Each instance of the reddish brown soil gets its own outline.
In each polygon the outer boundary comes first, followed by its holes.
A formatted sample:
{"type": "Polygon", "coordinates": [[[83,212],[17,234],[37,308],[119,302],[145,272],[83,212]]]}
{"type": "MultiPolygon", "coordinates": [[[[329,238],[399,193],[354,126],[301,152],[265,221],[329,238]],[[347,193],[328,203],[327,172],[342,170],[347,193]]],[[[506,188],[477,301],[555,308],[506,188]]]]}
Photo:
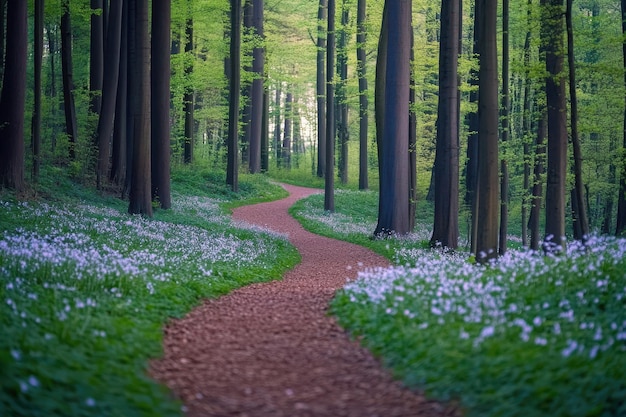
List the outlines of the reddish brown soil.
{"type": "Polygon", "coordinates": [[[440,416],[459,415],[458,410],[427,399],[405,388],[390,375],[370,353],[347,335],[327,313],[327,306],[335,291],[356,275],[359,269],[388,264],[385,259],[362,247],[318,236],[305,231],[288,213],[288,208],[297,200],[317,191],[300,187],[285,186],[291,195],[284,200],[239,208],[233,214],[234,219],[264,226],[286,234],[302,255],[302,263],[287,273],[282,281],[248,286],[216,300],[208,300],[183,319],[172,321],[165,330],[163,358],[151,364],[151,375],[168,386],[184,403],[189,416],[291,417],[302,416],[353,417],[440,416]]]}

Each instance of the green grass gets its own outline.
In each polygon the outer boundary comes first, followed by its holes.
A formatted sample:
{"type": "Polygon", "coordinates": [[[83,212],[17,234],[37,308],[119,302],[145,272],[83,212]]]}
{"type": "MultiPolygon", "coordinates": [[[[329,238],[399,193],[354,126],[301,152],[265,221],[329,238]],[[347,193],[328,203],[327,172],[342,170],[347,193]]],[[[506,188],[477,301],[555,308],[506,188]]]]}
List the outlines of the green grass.
{"type": "Polygon", "coordinates": [[[293,208],[293,213],[310,231],[364,245],[386,256],[399,266],[365,272],[338,293],[331,306],[340,323],[370,349],[408,385],[424,391],[431,397],[458,402],[468,416],[546,416],[626,416],[626,259],[626,239],[593,236],[586,250],[572,242],[563,256],[550,257],[524,250],[512,250],[495,265],[484,267],[468,262],[469,254],[461,250],[451,253],[428,249],[432,215],[427,205],[419,206],[417,231],[410,238],[371,240],[377,216],[377,194],[368,192],[341,191],[336,194],[336,214],[323,213],[323,196],[315,195],[301,201],[293,208]]]}
{"type": "Polygon", "coordinates": [[[299,255],[283,236],[255,229],[243,229],[233,226],[225,213],[235,205],[277,198],[285,195],[284,190],[261,177],[241,177],[241,193],[234,195],[227,190],[223,176],[209,172],[180,169],[173,173],[173,210],[155,210],[154,220],[126,214],[127,203],[76,185],[55,171],[46,174],[28,202],[18,202],[6,191],[0,198],[0,401],[0,416],[181,416],[181,406],[166,389],[147,377],[147,361],[161,354],[162,328],[169,317],[181,317],[205,297],[216,297],[248,283],[277,279],[299,261],[299,255]]]}

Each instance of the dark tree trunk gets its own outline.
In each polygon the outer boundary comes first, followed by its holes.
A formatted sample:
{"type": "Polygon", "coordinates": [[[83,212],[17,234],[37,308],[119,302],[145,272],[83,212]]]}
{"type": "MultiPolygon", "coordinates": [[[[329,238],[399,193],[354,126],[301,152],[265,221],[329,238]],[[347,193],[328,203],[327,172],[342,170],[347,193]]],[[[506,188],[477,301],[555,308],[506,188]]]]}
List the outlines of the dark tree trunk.
{"type": "Polygon", "coordinates": [[[269,93],[268,88],[266,85],[263,92],[263,111],[261,133],[261,172],[267,172],[269,168],[269,93]]]}
{"type": "Polygon", "coordinates": [[[523,59],[525,71],[524,82],[522,127],[523,137],[523,153],[524,157],[523,168],[523,193],[521,213],[522,243],[524,247],[528,247],[528,224],[530,176],[530,163],[531,159],[529,137],[531,130],[532,123],[531,102],[531,90],[530,61],[530,52],[532,13],[532,0],[528,0],[527,5],[527,30],[525,38],[523,59]]]}
{"type": "Polygon", "coordinates": [[[327,31],[326,72],[326,124],[325,175],[325,191],[324,210],[331,212],[335,211],[334,192],[334,168],[335,126],[335,100],[333,80],[335,61],[335,18],[336,4],[335,0],[328,0],[327,31]]]}
{"type": "Polygon", "coordinates": [[[570,120],[572,144],[574,163],[574,172],[575,182],[573,195],[575,202],[572,201],[574,223],[576,223],[574,230],[579,232],[574,237],[575,239],[585,241],[589,233],[589,223],[585,204],[584,187],[582,175],[582,158],[580,142],[578,132],[578,113],[576,89],[576,81],[574,55],[574,44],[572,18],[572,0],[567,0],[566,13],[566,17],[568,48],[569,86],[571,111],[570,120]]]}
{"type": "Polygon", "coordinates": [[[91,95],[90,110],[94,113],[99,114],[101,106],[101,92],[103,87],[104,71],[104,38],[103,11],[103,0],[91,0],[91,10],[92,8],[91,21],[90,52],[90,82],[89,86],[91,95]]]}
{"type": "Polygon", "coordinates": [[[316,82],[317,94],[317,133],[318,153],[317,176],[321,178],[325,177],[326,161],[326,106],[325,91],[326,87],[325,60],[326,37],[325,30],[325,21],[327,18],[327,0],[320,0],[318,10],[317,43],[317,78],[316,82]]]}
{"type": "Polygon", "coordinates": [[[535,146],[535,157],[530,216],[529,220],[530,238],[530,248],[533,250],[539,250],[540,236],[540,216],[543,199],[543,181],[545,152],[546,150],[545,143],[545,139],[547,135],[547,117],[545,109],[542,105],[540,113],[541,115],[539,121],[535,146]]]}
{"type": "Polygon", "coordinates": [[[240,86],[240,64],[241,36],[241,4],[240,0],[230,0],[231,14],[230,13],[231,28],[230,54],[231,64],[230,88],[229,93],[229,119],[227,145],[228,149],[227,154],[227,183],[234,192],[238,192],[238,124],[239,108],[240,86]]]}
{"type": "Polygon", "coordinates": [[[497,20],[497,0],[480,0],[480,17],[481,21],[479,37],[479,85],[478,114],[479,118],[478,157],[478,177],[476,199],[476,244],[475,253],[477,261],[483,263],[498,256],[498,215],[499,211],[498,168],[498,118],[499,114],[498,95],[498,84],[496,28],[497,20]]]}
{"type": "MultiPolygon", "coordinates": [[[[242,130],[240,133],[240,144],[241,162],[244,166],[249,167],[249,148],[251,133],[251,97],[252,83],[245,78],[240,89],[242,89],[241,96],[242,103],[240,111],[241,123],[242,130]]],[[[252,32],[253,0],[244,0],[243,11],[243,33],[244,37],[242,41],[244,45],[251,43],[249,36],[252,32]]],[[[252,72],[252,66],[248,63],[253,61],[250,55],[250,49],[247,45],[242,52],[247,55],[243,66],[244,75],[252,72]]]]}
{"type": "Polygon", "coordinates": [[[367,17],[366,13],[367,5],[367,0],[359,0],[357,7],[357,73],[359,84],[359,188],[361,190],[365,190],[369,188],[368,175],[368,140],[369,118],[369,109],[367,73],[366,69],[367,63],[366,51],[367,39],[367,17]]]}
{"type": "Polygon", "coordinates": [[[458,235],[459,155],[458,144],[459,140],[458,87],[457,71],[458,67],[459,44],[458,39],[459,34],[458,17],[460,10],[460,4],[458,0],[442,1],[441,12],[441,36],[439,62],[439,95],[436,150],[434,179],[435,183],[434,191],[435,195],[433,234],[430,241],[431,247],[440,245],[446,248],[456,249],[458,245],[458,235]]]}
{"type": "Polygon", "coordinates": [[[284,129],[284,134],[282,148],[282,166],[289,169],[291,168],[291,154],[292,128],[293,106],[292,107],[293,99],[293,95],[289,91],[286,95],[285,106],[284,129]]]}
{"type": "MultiPolygon", "coordinates": [[[[619,192],[615,235],[622,235],[626,230],[626,94],[625,96],[625,102],[623,128],[623,143],[619,192]]],[[[626,0],[621,0],[622,30],[623,35],[626,35],[626,0]]],[[[623,64],[625,71],[626,69],[626,43],[622,44],[623,54],[623,64]]],[[[626,87],[626,70],[624,74],[624,86],[626,87]]]]}
{"type": "Polygon", "coordinates": [[[565,214],[566,204],[565,197],[567,154],[568,140],[567,135],[566,112],[565,80],[563,76],[564,52],[563,38],[564,32],[563,11],[563,0],[542,0],[542,17],[541,21],[542,49],[545,53],[546,72],[546,94],[548,121],[547,159],[546,215],[545,236],[544,250],[548,252],[562,251],[565,245],[565,214]]]}
{"type": "Polygon", "coordinates": [[[99,189],[102,182],[107,176],[109,166],[110,152],[111,136],[114,129],[114,125],[120,66],[120,55],[122,23],[122,14],[123,0],[112,0],[109,23],[107,41],[105,52],[106,77],[102,86],[102,100],[100,108],[100,116],[97,129],[96,140],[98,147],[97,178],[97,183],[99,189]]]}
{"type": "Polygon", "coordinates": [[[264,0],[253,0],[252,25],[257,38],[253,52],[253,59],[252,70],[254,77],[251,88],[250,136],[249,151],[249,167],[250,173],[257,173],[261,172],[261,143],[264,109],[263,105],[264,89],[264,78],[265,48],[259,44],[264,37],[264,27],[263,23],[264,15],[264,0]]]}
{"type": "Polygon", "coordinates": [[[77,128],[76,113],[73,92],[74,88],[73,79],[72,50],[72,38],[71,19],[69,7],[70,7],[70,0],[62,0],[61,35],[63,87],[64,106],[66,125],[66,132],[69,143],[69,155],[71,159],[76,159],[75,146],[77,138],[77,128]]]}
{"type": "MultiPolygon", "coordinates": [[[[413,231],[415,228],[417,205],[417,151],[416,147],[417,141],[417,116],[415,108],[416,102],[416,85],[415,74],[411,71],[410,89],[409,98],[409,147],[408,151],[409,157],[409,230],[413,231]]],[[[411,29],[411,68],[414,68],[413,63],[415,62],[414,43],[414,33],[411,29]]]]}
{"type": "Polygon", "coordinates": [[[134,67],[136,59],[135,55],[136,45],[136,40],[134,34],[136,7],[134,3],[129,0],[126,0],[128,16],[127,19],[127,58],[126,64],[127,74],[126,84],[127,88],[126,121],[126,129],[125,134],[126,142],[126,149],[125,153],[126,157],[126,171],[124,177],[125,180],[122,193],[122,198],[128,195],[130,189],[133,174],[134,134],[134,124],[133,109],[135,108],[134,101],[136,98],[133,94],[132,85],[137,82],[135,79],[134,67]]]}
{"type": "Polygon", "coordinates": [[[40,166],[41,133],[42,87],[42,67],[43,53],[44,31],[44,0],[35,0],[34,23],[34,106],[32,118],[32,176],[34,181],[38,181],[40,166]]]}
{"type": "Polygon", "coordinates": [[[411,0],[398,0],[384,4],[387,23],[384,27],[388,33],[387,42],[394,48],[387,48],[386,61],[385,94],[385,107],[383,121],[382,152],[378,222],[374,235],[385,236],[392,234],[402,235],[410,232],[409,205],[409,159],[406,154],[409,147],[409,131],[410,70],[411,28],[412,4],[411,0]]]}
{"type": "Polygon", "coordinates": [[[171,209],[170,172],[170,49],[171,0],[152,0],[152,33],[151,54],[152,58],[151,73],[151,131],[152,159],[151,163],[152,173],[152,199],[158,201],[162,209],[171,209]]]}
{"type": "Polygon", "coordinates": [[[6,6],[7,0],[0,0],[0,89],[2,81],[4,68],[5,46],[5,28],[6,6]]]}
{"type": "Polygon", "coordinates": [[[342,0],[341,13],[341,29],[339,32],[339,38],[337,56],[337,71],[339,78],[336,91],[337,115],[337,130],[339,138],[339,146],[340,150],[339,155],[338,168],[339,178],[342,184],[346,184],[348,180],[348,143],[349,137],[348,124],[347,81],[348,64],[347,66],[347,28],[349,15],[345,0],[342,0]]]}
{"type": "Polygon", "coordinates": [[[133,147],[132,168],[132,175],[129,192],[129,202],[128,213],[133,214],[140,214],[150,217],[152,216],[151,182],[150,97],[150,52],[148,0],[129,0],[131,4],[135,6],[134,20],[128,35],[134,37],[134,47],[130,51],[130,65],[132,78],[129,82],[130,92],[132,103],[133,147]]]}
{"type": "Polygon", "coordinates": [[[128,107],[128,15],[128,0],[123,0],[121,28],[119,74],[116,98],[114,124],[112,143],[112,163],[110,175],[110,180],[117,185],[124,185],[126,182],[127,160],[127,133],[128,107]]]}
{"type": "Polygon", "coordinates": [[[282,159],[282,150],[281,127],[281,120],[280,116],[281,112],[281,103],[280,99],[282,94],[281,91],[281,83],[279,82],[276,88],[275,97],[274,124],[274,146],[276,162],[277,167],[281,167],[282,159]]]}
{"type": "Polygon", "coordinates": [[[6,37],[7,43],[4,61],[5,65],[0,98],[0,187],[7,187],[21,192],[24,187],[24,117],[26,90],[27,47],[28,43],[27,24],[27,2],[23,0],[7,0],[7,14],[6,37]]]}
{"type": "MultiPolygon", "coordinates": [[[[189,16],[186,22],[186,41],[185,48],[186,58],[185,75],[188,84],[183,98],[184,104],[185,121],[184,128],[184,163],[189,164],[193,161],[194,137],[194,105],[194,88],[191,81],[193,70],[193,56],[194,52],[193,31],[193,19],[191,16],[193,10],[188,10],[189,16]]],[[[190,3],[190,9],[193,3],[190,3]]]]}
{"type": "Polygon", "coordinates": [[[385,111],[385,88],[387,68],[388,38],[388,2],[386,1],[384,5],[380,37],[379,35],[378,51],[376,64],[375,85],[375,111],[376,137],[379,177],[379,179],[382,172],[383,148],[382,144],[384,117],[385,111]]]}
{"type": "MultiPolygon", "coordinates": [[[[510,92],[509,59],[510,55],[509,46],[509,0],[503,0],[503,10],[502,25],[503,29],[502,38],[502,49],[503,53],[502,60],[502,99],[501,110],[502,113],[501,140],[504,146],[509,139],[510,135],[510,92]]],[[[499,254],[504,255],[507,250],[508,218],[508,209],[509,197],[508,193],[509,183],[508,162],[504,157],[501,161],[500,173],[501,175],[500,182],[500,218],[499,241],[499,254]]]]}
{"type": "Polygon", "coordinates": [[[299,169],[299,164],[300,158],[303,153],[303,146],[301,134],[301,121],[299,108],[298,104],[298,100],[296,96],[294,96],[292,106],[291,118],[292,122],[292,152],[293,156],[292,161],[292,166],[299,169]]]}

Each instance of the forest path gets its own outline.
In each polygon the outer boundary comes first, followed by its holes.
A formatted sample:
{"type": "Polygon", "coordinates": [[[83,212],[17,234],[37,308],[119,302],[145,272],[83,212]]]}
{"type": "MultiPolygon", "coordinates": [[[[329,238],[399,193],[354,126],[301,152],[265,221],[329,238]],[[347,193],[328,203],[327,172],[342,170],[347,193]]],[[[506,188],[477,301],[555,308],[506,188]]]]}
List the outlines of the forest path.
{"type": "Polygon", "coordinates": [[[235,220],[258,225],[286,234],[302,255],[302,262],[287,273],[282,281],[251,285],[214,300],[207,300],[183,319],[172,321],[165,330],[163,358],[151,364],[151,375],[168,386],[184,403],[189,416],[291,417],[308,416],[332,417],[349,416],[359,417],[434,416],[457,415],[457,410],[441,405],[405,388],[390,375],[370,353],[347,335],[327,313],[328,304],[335,292],[364,268],[389,265],[384,258],[360,246],[323,237],[307,232],[287,212],[294,201],[319,191],[313,189],[284,185],[291,196],[283,200],[238,208],[232,215],[235,220]]]}

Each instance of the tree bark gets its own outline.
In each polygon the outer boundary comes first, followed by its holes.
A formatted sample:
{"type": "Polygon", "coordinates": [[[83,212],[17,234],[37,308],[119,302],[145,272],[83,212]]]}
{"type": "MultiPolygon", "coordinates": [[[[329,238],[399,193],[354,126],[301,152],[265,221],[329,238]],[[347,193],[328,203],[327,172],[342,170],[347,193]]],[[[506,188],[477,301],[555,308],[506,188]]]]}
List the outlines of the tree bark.
{"type": "Polygon", "coordinates": [[[184,163],[189,164],[193,161],[194,139],[194,113],[195,99],[194,88],[192,84],[193,64],[194,47],[193,32],[192,2],[189,2],[188,18],[186,22],[186,27],[185,34],[186,38],[185,51],[186,55],[185,76],[187,81],[187,85],[183,99],[184,105],[185,122],[184,127],[184,163]]]}
{"type": "Polygon", "coordinates": [[[357,11],[357,49],[356,53],[357,57],[357,74],[359,85],[359,190],[365,190],[369,188],[368,173],[368,140],[369,118],[369,102],[368,93],[366,45],[367,45],[367,17],[366,13],[367,5],[367,0],[358,0],[357,11]]]}
{"type": "Polygon", "coordinates": [[[478,113],[479,120],[478,141],[478,174],[476,210],[476,246],[475,250],[476,260],[481,263],[485,263],[498,256],[498,213],[499,201],[498,178],[498,118],[499,114],[498,95],[498,85],[496,28],[497,20],[497,0],[480,0],[480,13],[481,21],[479,39],[479,49],[480,55],[478,113]]]}
{"type": "Polygon", "coordinates": [[[118,185],[124,185],[126,182],[127,160],[127,140],[128,104],[128,0],[123,0],[121,27],[119,72],[116,98],[114,124],[112,143],[112,162],[110,176],[110,181],[118,185]]]}
{"type": "MultiPolygon", "coordinates": [[[[501,140],[504,146],[508,142],[510,135],[510,91],[509,58],[510,54],[509,47],[509,0],[503,0],[503,10],[502,25],[503,29],[502,38],[502,49],[503,51],[502,62],[502,129],[501,140]]],[[[508,193],[509,183],[508,163],[506,158],[502,158],[500,172],[501,176],[500,193],[500,218],[499,241],[499,254],[504,255],[507,250],[508,218],[508,201],[509,197],[508,193]]]]}
{"type": "MultiPolygon", "coordinates": [[[[615,234],[618,235],[622,235],[626,230],[626,93],[624,97],[625,101],[623,128],[623,143],[621,163],[620,184],[619,188],[617,216],[615,234]]],[[[626,0],[621,0],[622,32],[625,37],[626,35],[626,0]]],[[[626,89],[626,43],[623,43],[622,48],[623,55],[624,77],[623,83],[626,89]]]]}
{"type": "Polygon", "coordinates": [[[230,13],[231,28],[230,55],[231,63],[231,71],[229,97],[229,119],[227,145],[228,149],[227,154],[227,177],[226,181],[234,192],[238,192],[238,124],[239,108],[240,86],[240,63],[241,31],[241,5],[240,0],[230,0],[231,15],[230,13]]]}
{"type": "Polygon", "coordinates": [[[69,155],[70,159],[76,159],[75,146],[77,138],[77,128],[76,113],[73,92],[74,88],[73,79],[72,48],[72,36],[70,8],[70,0],[62,0],[61,35],[61,42],[63,86],[64,105],[66,125],[66,132],[69,143],[69,155]]]}
{"type": "Polygon", "coordinates": [[[339,38],[337,56],[337,72],[339,77],[339,81],[336,87],[337,130],[338,134],[340,152],[339,153],[338,170],[339,178],[342,184],[347,184],[348,178],[348,143],[349,139],[348,120],[347,87],[348,64],[347,43],[347,28],[349,15],[346,1],[342,0],[341,11],[341,29],[339,32],[339,38]]]}
{"type": "Polygon", "coordinates": [[[32,177],[34,181],[38,180],[40,168],[41,140],[42,80],[43,40],[44,42],[44,0],[35,0],[34,7],[35,8],[34,15],[34,106],[32,118],[32,177]]]}
{"type": "Polygon", "coordinates": [[[388,2],[385,1],[383,12],[381,28],[381,32],[379,37],[375,79],[375,113],[376,135],[377,154],[379,175],[380,178],[382,168],[381,164],[383,159],[383,148],[382,144],[384,117],[385,111],[385,89],[387,68],[388,40],[388,2]]]}
{"type": "Polygon", "coordinates": [[[325,21],[327,18],[327,0],[319,0],[318,14],[317,39],[317,77],[316,81],[317,105],[317,117],[318,155],[317,176],[321,178],[325,177],[326,161],[326,107],[325,90],[326,86],[325,61],[326,36],[325,31],[325,21]]]}
{"type": "Polygon", "coordinates": [[[564,53],[563,37],[564,33],[563,12],[563,0],[542,0],[542,23],[541,27],[542,43],[542,49],[545,53],[546,75],[546,95],[548,118],[547,162],[546,215],[544,250],[548,252],[559,252],[565,248],[565,199],[567,152],[566,100],[565,93],[565,79],[563,75],[564,53]]]}
{"type": "Polygon", "coordinates": [[[262,44],[264,37],[264,0],[253,0],[252,21],[252,25],[256,38],[254,42],[252,71],[254,77],[251,88],[250,117],[249,167],[250,173],[261,173],[261,141],[264,109],[263,105],[264,89],[264,78],[265,50],[262,44]]]}
{"type": "Polygon", "coordinates": [[[27,47],[28,43],[27,24],[27,2],[23,0],[7,0],[7,14],[5,59],[4,60],[5,66],[2,83],[2,91],[0,97],[0,187],[11,188],[19,192],[24,189],[24,117],[26,90],[27,47]]]}
{"type": "Polygon", "coordinates": [[[103,0],[91,0],[91,25],[90,48],[90,82],[89,86],[91,95],[90,110],[94,113],[99,114],[101,107],[101,93],[103,88],[104,72],[104,36],[103,13],[103,0]]]}
{"type": "Polygon", "coordinates": [[[547,115],[544,107],[540,111],[541,116],[539,120],[535,145],[535,161],[534,166],[530,216],[529,220],[530,238],[530,248],[535,251],[539,250],[540,234],[540,224],[539,220],[543,201],[543,181],[545,153],[546,152],[545,139],[547,135],[547,115]]]}
{"type": "Polygon", "coordinates": [[[0,0],[0,87],[1,89],[4,69],[5,47],[5,28],[6,6],[7,0],[0,0]]]}
{"type": "Polygon", "coordinates": [[[430,242],[431,246],[441,246],[445,248],[456,249],[458,245],[459,179],[459,155],[458,144],[459,140],[458,87],[457,71],[458,67],[459,44],[458,39],[459,34],[458,17],[460,10],[459,0],[442,1],[441,12],[441,35],[439,61],[439,94],[435,167],[435,173],[434,177],[435,185],[434,223],[433,232],[430,242]]]}
{"type": "Polygon", "coordinates": [[[96,137],[96,142],[98,146],[97,177],[97,187],[101,188],[101,183],[107,176],[109,165],[111,137],[114,128],[115,112],[119,78],[122,22],[122,14],[123,0],[112,0],[111,7],[107,40],[105,55],[106,58],[105,63],[107,76],[102,86],[102,100],[100,108],[100,116],[97,128],[96,137]]]}
{"type": "Polygon", "coordinates": [[[281,117],[280,119],[281,111],[281,94],[282,96],[281,88],[282,86],[280,82],[279,82],[276,88],[275,95],[274,125],[274,146],[276,162],[276,167],[281,167],[282,159],[282,150],[281,127],[281,117]]]}
{"type": "Polygon", "coordinates": [[[335,18],[336,4],[335,0],[328,0],[327,29],[326,80],[326,137],[325,162],[326,166],[325,173],[325,191],[324,210],[330,212],[334,212],[335,208],[334,195],[334,167],[335,127],[335,97],[333,81],[334,79],[335,55],[336,51],[335,42],[335,18]]]}
{"type": "Polygon", "coordinates": [[[530,164],[531,156],[530,151],[529,134],[531,131],[532,122],[531,103],[531,89],[532,81],[530,75],[530,45],[532,33],[530,29],[532,20],[532,0],[528,0],[527,5],[527,30],[525,38],[523,59],[525,71],[524,72],[524,87],[522,125],[523,139],[523,153],[524,157],[523,168],[523,193],[521,213],[522,245],[528,247],[528,226],[530,175],[530,164]]]}
{"type": "Polygon", "coordinates": [[[131,50],[130,66],[132,78],[129,83],[132,100],[133,147],[132,166],[132,175],[129,193],[129,202],[128,213],[133,214],[140,214],[150,217],[152,216],[151,182],[150,99],[150,53],[148,0],[130,0],[131,8],[135,6],[134,20],[129,35],[134,37],[134,46],[131,50]]]}
{"type": "Polygon", "coordinates": [[[284,129],[282,149],[282,165],[284,168],[291,169],[291,156],[292,134],[293,100],[293,96],[291,92],[287,92],[286,97],[285,104],[284,129]]]}
{"type": "Polygon", "coordinates": [[[376,236],[403,235],[410,232],[409,205],[409,159],[406,154],[409,147],[409,131],[410,70],[411,28],[412,5],[410,0],[396,0],[386,3],[388,44],[395,47],[388,48],[386,56],[385,105],[383,120],[382,153],[379,204],[378,223],[374,233],[376,236]]]}
{"type": "Polygon", "coordinates": [[[264,86],[263,90],[263,111],[261,133],[261,172],[267,172],[269,169],[269,91],[267,86],[264,86]]]}
{"type": "Polygon", "coordinates": [[[152,59],[151,72],[151,107],[152,111],[151,124],[151,140],[152,150],[151,154],[152,184],[152,199],[158,201],[162,209],[171,209],[170,164],[170,51],[171,0],[152,0],[152,32],[151,55],[152,59]]]}

